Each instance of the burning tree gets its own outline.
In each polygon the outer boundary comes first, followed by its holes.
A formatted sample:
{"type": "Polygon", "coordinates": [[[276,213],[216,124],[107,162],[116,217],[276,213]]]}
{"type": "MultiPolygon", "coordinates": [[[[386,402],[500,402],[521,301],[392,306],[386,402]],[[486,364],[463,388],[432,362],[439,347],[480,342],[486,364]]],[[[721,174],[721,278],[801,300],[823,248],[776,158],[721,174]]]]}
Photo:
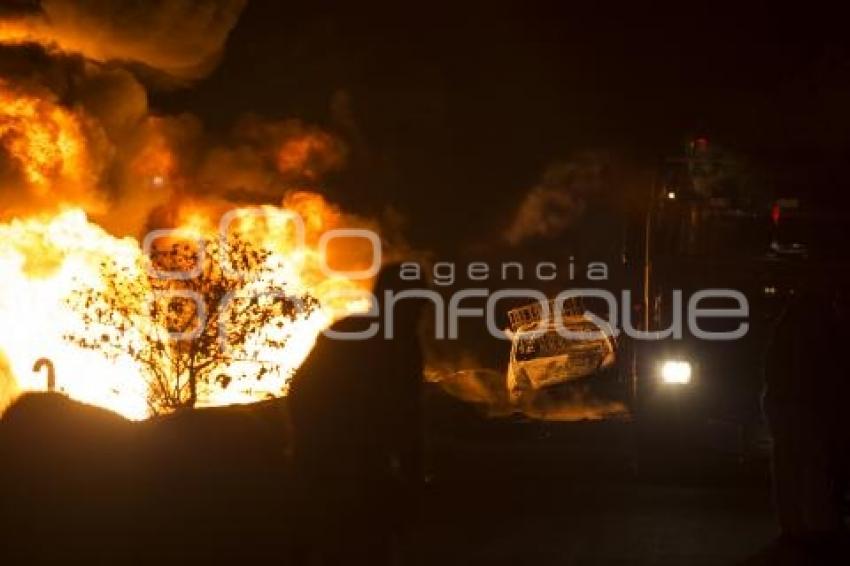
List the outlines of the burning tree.
{"type": "Polygon", "coordinates": [[[310,295],[290,296],[281,277],[283,264],[276,264],[270,252],[259,248],[238,236],[232,235],[225,239],[205,239],[195,242],[168,240],[165,246],[152,248],[147,256],[130,263],[114,257],[100,262],[100,280],[95,284],[81,285],[68,296],[67,303],[80,314],[83,324],[81,330],[65,335],[66,340],[80,347],[100,352],[110,359],[128,357],[140,366],[149,383],[148,404],[153,414],[196,405],[202,389],[214,386],[226,388],[231,384],[235,365],[258,380],[281,368],[267,353],[284,347],[287,339],[286,327],[295,317],[309,314],[318,304],[310,295]]]}

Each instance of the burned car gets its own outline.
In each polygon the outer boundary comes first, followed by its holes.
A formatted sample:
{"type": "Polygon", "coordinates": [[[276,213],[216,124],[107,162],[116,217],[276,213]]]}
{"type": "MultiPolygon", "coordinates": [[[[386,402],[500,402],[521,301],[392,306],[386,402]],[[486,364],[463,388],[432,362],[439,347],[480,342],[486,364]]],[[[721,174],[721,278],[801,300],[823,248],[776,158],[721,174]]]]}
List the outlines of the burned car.
{"type": "Polygon", "coordinates": [[[515,321],[520,322],[512,332],[512,345],[506,383],[512,401],[518,402],[536,391],[588,377],[614,366],[616,359],[613,331],[604,323],[576,308],[568,308],[558,318],[534,316],[540,313],[539,305],[535,304],[513,310],[509,315],[513,325],[515,321]],[[532,316],[523,316],[530,310],[532,316]]]}

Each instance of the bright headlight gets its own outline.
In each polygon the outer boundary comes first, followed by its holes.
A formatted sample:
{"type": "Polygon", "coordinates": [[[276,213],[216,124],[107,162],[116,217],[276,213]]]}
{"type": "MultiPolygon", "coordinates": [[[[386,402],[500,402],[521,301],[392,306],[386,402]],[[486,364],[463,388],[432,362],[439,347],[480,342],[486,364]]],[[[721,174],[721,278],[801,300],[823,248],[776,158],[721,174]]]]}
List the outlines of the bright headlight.
{"type": "Polygon", "coordinates": [[[661,367],[661,376],[664,383],[671,384],[686,384],[690,383],[692,375],[692,368],[690,363],[686,361],[674,360],[668,360],[663,363],[661,367]]]}

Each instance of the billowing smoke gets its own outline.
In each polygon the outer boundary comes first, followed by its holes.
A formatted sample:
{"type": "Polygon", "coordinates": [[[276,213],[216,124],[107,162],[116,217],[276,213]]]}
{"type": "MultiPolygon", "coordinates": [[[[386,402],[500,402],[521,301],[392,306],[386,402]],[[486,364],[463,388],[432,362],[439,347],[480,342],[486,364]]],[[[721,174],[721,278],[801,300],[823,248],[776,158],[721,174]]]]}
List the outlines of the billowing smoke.
{"type": "Polygon", "coordinates": [[[194,143],[200,129],[196,120],[188,116],[158,117],[149,112],[146,92],[135,76],[125,69],[86,65],[71,65],[66,70],[72,74],[73,87],[64,89],[16,77],[0,78],[0,200],[6,217],[37,211],[49,211],[71,206],[83,208],[91,215],[120,219],[120,224],[106,226],[113,232],[134,233],[143,225],[148,211],[171,198],[181,171],[180,163],[194,143]]]}
{"type": "Polygon", "coordinates": [[[312,188],[346,163],[347,147],[339,137],[296,119],[271,121],[248,115],[237,123],[229,137],[210,145],[199,120],[191,115],[161,116],[149,109],[146,87],[159,86],[162,81],[149,81],[151,74],[183,81],[200,78],[211,71],[243,7],[245,0],[144,0],[126,2],[45,0],[39,3],[20,3],[17,10],[0,12],[0,46],[7,51],[4,61],[22,60],[0,68],[0,200],[5,216],[74,206],[85,209],[98,223],[115,235],[139,235],[151,222],[162,223],[161,209],[177,210],[184,201],[197,205],[281,204],[287,193],[312,188]]]}
{"type": "Polygon", "coordinates": [[[345,163],[347,151],[346,145],[339,138],[296,119],[276,121],[263,121],[259,116],[247,116],[235,126],[230,143],[211,148],[203,157],[198,173],[198,182],[218,194],[236,198],[252,200],[279,200],[287,190],[312,186],[329,174],[341,168],[345,163]]]}
{"type": "Polygon", "coordinates": [[[136,234],[145,226],[149,212],[173,200],[179,194],[198,192],[191,163],[200,149],[201,126],[193,116],[156,116],[148,107],[147,91],[139,77],[143,76],[148,84],[177,86],[203,77],[213,69],[245,4],[245,0],[132,0],[117,2],[102,0],[43,0],[39,2],[17,2],[14,8],[0,12],[0,44],[6,49],[0,87],[0,201],[7,216],[70,206],[81,207],[115,234],[136,234]]]}
{"type": "Polygon", "coordinates": [[[624,417],[628,412],[625,404],[620,401],[601,397],[593,393],[587,385],[574,384],[571,389],[561,391],[559,395],[551,395],[544,389],[522,407],[523,413],[528,417],[541,420],[566,422],[573,421],[600,420],[624,417]]]}
{"type": "Polygon", "coordinates": [[[527,192],[503,235],[505,241],[510,245],[517,246],[528,240],[536,238],[553,238],[559,236],[579,219],[584,213],[587,207],[587,200],[590,195],[599,193],[606,182],[604,159],[596,153],[581,154],[574,159],[553,163],[547,167],[539,183],[527,192]]]}
{"type": "Polygon", "coordinates": [[[31,10],[18,10],[0,21],[0,42],[7,44],[37,44],[52,52],[81,55],[84,59],[97,62],[118,61],[142,65],[181,80],[197,79],[206,75],[216,65],[228,35],[236,23],[245,4],[245,0],[102,0],[43,0],[31,10]]]}

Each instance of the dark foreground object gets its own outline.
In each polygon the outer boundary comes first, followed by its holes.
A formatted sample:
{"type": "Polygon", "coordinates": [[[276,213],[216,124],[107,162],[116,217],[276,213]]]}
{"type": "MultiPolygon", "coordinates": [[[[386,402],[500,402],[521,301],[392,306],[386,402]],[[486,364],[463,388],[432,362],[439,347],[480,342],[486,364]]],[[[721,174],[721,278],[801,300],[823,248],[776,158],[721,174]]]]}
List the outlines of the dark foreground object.
{"type": "Polygon", "coordinates": [[[107,411],[74,402],[57,394],[26,395],[8,410],[0,424],[0,483],[3,492],[0,501],[0,564],[78,563],[83,564],[154,564],[239,563],[243,559],[286,555],[288,540],[280,535],[289,531],[288,518],[287,440],[289,436],[279,403],[190,411],[135,424],[107,411]]]}
{"type": "MultiPolygon", "coordinates": [[[[0,421],[0,456],[2,463],[2,530],[0,534],[0,564],[302,564],[292,557],[292,535],[298,531],[296,502],[309,504],[309,494],[294,494],[284,405],[277,402],[250,407],[193,411],[143,423],[130,423],[110,413],[73,402],[54,394],[27,396],[0,421]]],[[[635,479],[630,466],[630,428],[627,422],[548,423],[481,418],[467,405],[430,394],[427,403],[431,480],[425,494],[422,517],[395,548],[396,563],[408,565],[581,564],[736,564],[757,553],[775,537],[766,476],[735,477],[724,472],[722,481],[652,482],[635,479]]]]}

